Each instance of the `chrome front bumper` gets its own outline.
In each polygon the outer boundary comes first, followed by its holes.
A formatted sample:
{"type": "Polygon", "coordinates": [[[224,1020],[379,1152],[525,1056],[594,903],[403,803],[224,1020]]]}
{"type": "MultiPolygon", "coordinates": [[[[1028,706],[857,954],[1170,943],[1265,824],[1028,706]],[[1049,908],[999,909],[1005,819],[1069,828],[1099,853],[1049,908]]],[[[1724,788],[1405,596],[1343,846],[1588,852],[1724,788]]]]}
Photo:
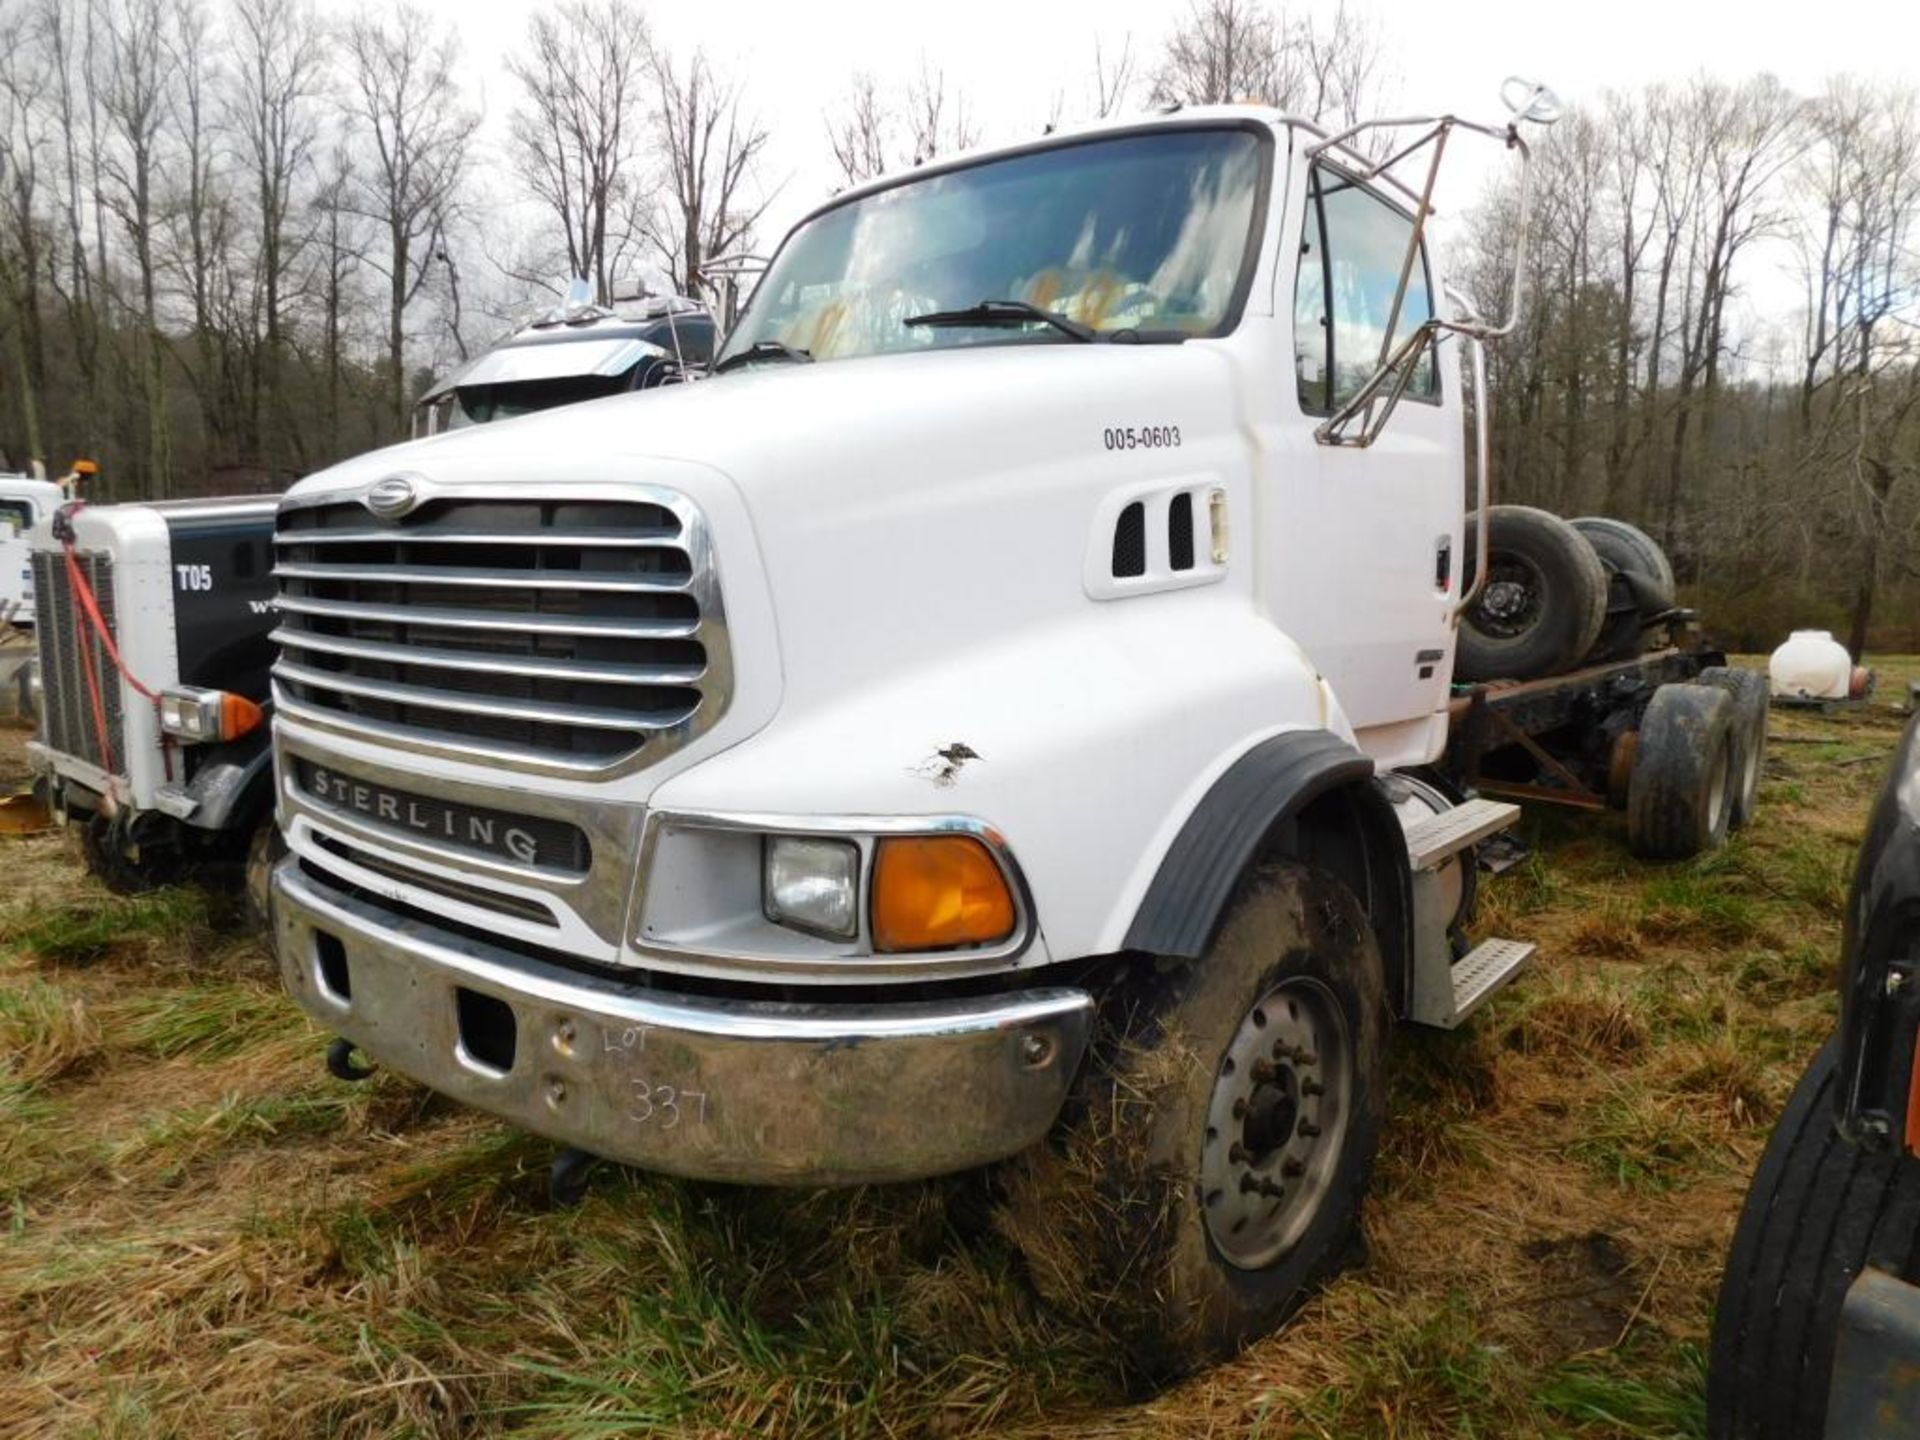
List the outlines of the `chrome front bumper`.
{"type": "Polygon", "coordinates": [[[290,859],[274,873],[277,954],[289,993],[316,1022],[352,1040],[366,1055],[435,1089],[541,1135],[635,1166],[701,1179],[806,1186],[912,1179],[957,1171],[1006,1157],[1040,1140],[1052,1123],[1088,1041],[1093,1005],[1085,991],[1048,987],[953,1000],[883,1004],[793,1004],[688,996],[581,973],[395,915],[316,882],[290,859]]]}

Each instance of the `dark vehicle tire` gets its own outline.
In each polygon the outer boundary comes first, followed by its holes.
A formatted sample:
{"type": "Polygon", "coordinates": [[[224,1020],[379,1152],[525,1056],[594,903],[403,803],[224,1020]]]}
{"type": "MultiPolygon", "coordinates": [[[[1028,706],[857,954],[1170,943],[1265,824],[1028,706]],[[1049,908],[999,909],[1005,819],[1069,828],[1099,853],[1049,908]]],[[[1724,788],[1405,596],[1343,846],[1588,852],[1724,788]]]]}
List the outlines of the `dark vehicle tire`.
{"type": "Polygon", "coordinates": [[[1801,1080],[1773,1132],[1749,1190],[1736,1228],[1718,1300],[1709,1351],[1708,1423],[1711,1440],[1806,1440],[1823,1434],[1842,1303],[1855,1277],[1870,1261],[1908,1281],[1920,1278],[1920,1162],[1863,1150],[1840,1137],[1835,1124],[1839,1045],[1836,1037],[1823,1047],[1801,1080]]]}
{"type": "Polygon", "coordinates": [[[1730,828],[1734,782],[1733,701],[1724,689],[1705,684],[1667,684],[1657,688],[1642,718],[1628,792],[1628,829],[1630,849],[1643,858],[1670,860],[1684,859],[1723,844],[1730,828]]]}
{"type": "MultiPolygon", "coordinates": [[[[1488,581],[1473,606],[1462,616],[1456,655],[1456,676],[1463,680],[1532,679],[1573,668],[1591,649],[1606,618],[1607,574],[1591,544],[1567,522],[1542,510],[1519,506],[1497,506],[1489,512],[1488,581]]],[[[1468,522],[1467,554],[1475,550],[1474,520],[1468,522]]]]}
{"type": "Polygon", "coordinates": [[[81,832],[82,849],[88,869],[111,892],[121,895],[141,894],[179,880],[185,872],[185,859],[176,847],[137,844],[129,841],[121,829],[105,816],[96,813],[87,820],[81,832]]]}
{"type": "Polygon", "coordinates": [[[1635,526],[1607,517],[1580,517],[1569,522],[1593,547],[1608,577],[1608,597],[1602,630],[1585,658],[1592,664],[1641,654],[1647,622],[1676,603],[1676,583],[1670,563],[1658,544],[1635,526]]]}
{"type": "Polygon", "coordinates": [[[247,847],[244,875],[247,919],[251,928],[264,935],[271,936],[273,925],[271,898],[271,880],[273,869],[289,851],[270,809],[255,826],[247,847]]]}
{"type": "Polygon", "coordinates": [[[1738,829],[1750,822],[1757,812],[1764,765],[1770,707],[1769,686],[1765,677],[1752,670],[1719,666],[1702,669],[1696,682],[1719,687],[1731,697],[1733,708],[1733,778],[1730,819],[1731,828],[1738,829]]]}
{"type": "Polygon", "coordinates": [[[1037,1289],[1054,1305],[1119,1343],[1141,1377],[1157,1384],[1232,1353],[1281,1324],[1317,1287],[1359,1255],[1359,1219],[1381,1127],[1387,1019],[1381,959],[1365,913],[1350,891],[1325,871],[1273,861],[1249,876],[1209,953],[1199,961],[1132,959],[1106,992],[1094,1048],[1054,1138],[1009,1164],[998,1224],[1023,1253],[1037,1289]]]}

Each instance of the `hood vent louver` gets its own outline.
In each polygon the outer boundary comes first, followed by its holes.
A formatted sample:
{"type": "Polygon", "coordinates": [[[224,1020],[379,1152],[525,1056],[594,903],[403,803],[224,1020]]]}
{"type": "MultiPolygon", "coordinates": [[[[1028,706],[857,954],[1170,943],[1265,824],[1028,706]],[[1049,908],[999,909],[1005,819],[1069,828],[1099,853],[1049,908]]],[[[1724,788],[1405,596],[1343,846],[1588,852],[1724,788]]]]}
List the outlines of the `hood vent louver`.
{"type": "Polygon", "coordinates": [[[1141,502],[1135,502],[1123,507],[1114,529],[1112,552],[1112,574],[1116,579],[1143,576],[1146,569],[1146,541],[1145,508],[1141,502]]]}

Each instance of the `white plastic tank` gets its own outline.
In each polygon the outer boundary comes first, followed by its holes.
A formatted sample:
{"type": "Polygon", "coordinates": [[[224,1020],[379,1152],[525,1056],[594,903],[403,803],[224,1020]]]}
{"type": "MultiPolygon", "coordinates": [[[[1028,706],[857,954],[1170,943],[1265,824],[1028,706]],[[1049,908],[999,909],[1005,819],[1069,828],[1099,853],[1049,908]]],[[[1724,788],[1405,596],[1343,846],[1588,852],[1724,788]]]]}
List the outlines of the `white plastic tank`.
{"type": "Polygon", "coordinates": [[[1770,688],[1773,696],[1794,699],[1845,699],[1849,696],[1854,664],[1849,653],[1827,630],[1797,630],[1771,654],[1769,665],[1770,688]]]}

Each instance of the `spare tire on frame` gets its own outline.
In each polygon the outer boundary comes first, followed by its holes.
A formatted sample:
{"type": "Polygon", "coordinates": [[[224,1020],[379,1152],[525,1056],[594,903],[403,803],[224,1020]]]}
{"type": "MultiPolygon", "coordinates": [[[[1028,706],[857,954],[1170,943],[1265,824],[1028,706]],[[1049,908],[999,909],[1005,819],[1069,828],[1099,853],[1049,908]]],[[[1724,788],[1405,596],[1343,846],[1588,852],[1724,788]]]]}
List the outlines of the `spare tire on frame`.
{"type": "Polygon", "coordinates": [[[1629,658],[1642,652],[1647,623],[1676,604],[1677,588],[1671,564],[1659,545],[1637,527],[1609,517],[1577,517],[1569,523],[1593,546],[1608,576],[1608,597],[1602,631],[1585,658],[1590,663],[1629,658]]]}
{"type": "MultiPolygon", "coordinates": [[[[1466,681],[1539,678],[1572,669],[1591,649],[1606,619],[1607,574],[1591,544],[1564,519],[1528,506],[1496,506],[1488,512],[1488,576],[1478,598],[1461,617],[1455,667],[1456,678],[1466,681]]],[[[1468,519],[1466,554],[1475,555],[1477,517],[1468,519]]]]}

